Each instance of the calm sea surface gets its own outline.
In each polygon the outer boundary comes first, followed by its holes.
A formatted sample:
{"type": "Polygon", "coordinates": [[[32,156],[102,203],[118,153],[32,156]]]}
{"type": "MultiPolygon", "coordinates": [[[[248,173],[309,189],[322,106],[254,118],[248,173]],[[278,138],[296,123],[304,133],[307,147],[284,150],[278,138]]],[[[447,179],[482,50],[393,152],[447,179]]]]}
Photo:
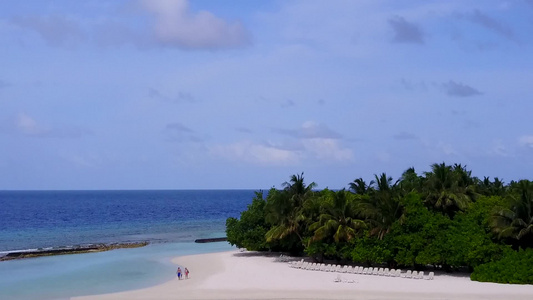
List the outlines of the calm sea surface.
{"type": "Polygon", "coordinates": [[[132,249],[122,249],[99,253],[57,256],[0,262],[0,299],[67,299],[74,296],[113,292],[146,287],[174,279],[176,267],[169,262],[172,257],[183,255],[231,250],[229,243],[196,244],[192,241],[198,238],[225,236],[225,220],[229,217],[238,217],[254,197],[254,190],[180,190],[175,191],[0,191],[0,252],[19,250],[101,243],[147,241],[152,243],[147,247],[132,249]]]}
{"type": "Polygon", "coordinates": [[[226,218],[238,216],[252,200],[255,191],[249,190],[189,190],[159,191],[0,191],[0,251],[55,247],[95,243],[128,242],[132,241],[169,242],[190,242],[197,238],[224,236],[226,218]]]}

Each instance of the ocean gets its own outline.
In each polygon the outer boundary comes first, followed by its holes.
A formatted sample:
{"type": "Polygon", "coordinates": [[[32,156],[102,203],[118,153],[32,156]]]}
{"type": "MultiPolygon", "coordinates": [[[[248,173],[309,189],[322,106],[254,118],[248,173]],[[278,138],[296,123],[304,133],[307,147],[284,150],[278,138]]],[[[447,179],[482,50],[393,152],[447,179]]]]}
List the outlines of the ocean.
{"type": "Polygon", "coordinates": [[[252,201],[254,190],[164,190],[144,191],[0,191],[0,254],[17,250],[53,248],[100,243],[115,243],[149,241],[151,245],[141,248],[116,250],[98,253],[54,256],[0,262],[0,299],[66,299],[75,296],[114,292],[151,286],[170,280],[175,276],[175,266],[169,262],[172,257],[183,255],[231,250],[231,246],[225,242],[201,244],[194,243],[195,239],[225,236],[225,220],[229,217],[237,217],[252,201]]]}

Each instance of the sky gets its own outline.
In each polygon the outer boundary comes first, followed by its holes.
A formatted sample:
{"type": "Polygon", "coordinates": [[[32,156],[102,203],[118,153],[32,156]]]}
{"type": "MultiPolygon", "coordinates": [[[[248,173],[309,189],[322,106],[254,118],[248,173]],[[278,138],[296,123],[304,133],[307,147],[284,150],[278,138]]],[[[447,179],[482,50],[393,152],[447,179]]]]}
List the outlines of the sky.
{"type": "Polygon", "coordinates": [[[209,0],[85,0],[0,1],[0,190],[137,189],[266,189],[279,186],[294,174],[304,173],[306,183],[315,182],[318,188],[342,189],[359,176],[370,182],[374,175],[384,172],[396,179],[411,166],[422,176],[433,163],[464,164],[476,177],[498,177],[505,182],[533,177],[533,0],[442,1],[318,0],[225,1],[209,0]]]}

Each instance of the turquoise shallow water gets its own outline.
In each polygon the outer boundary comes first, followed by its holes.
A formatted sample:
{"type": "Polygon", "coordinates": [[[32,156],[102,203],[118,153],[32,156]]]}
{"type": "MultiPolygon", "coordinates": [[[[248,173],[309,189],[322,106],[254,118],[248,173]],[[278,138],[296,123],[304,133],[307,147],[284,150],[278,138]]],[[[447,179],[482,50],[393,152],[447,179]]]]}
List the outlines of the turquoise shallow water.
{"type": "Polygon", "coordinates": [[[68,299],[74,296],[108,293],[143,288],[163,283],[175,277],[176,266],[169,262],[173,257],[194,254],[227,251],[233,249],[227,242],[199,244],[188,242],[186,243],[166,243],[150,245],[142,248],[128,249],[120,249],[106,252],[45,257],[3,262],[0,263],[0,299],[4,300],[45,299],[68,299]]]}

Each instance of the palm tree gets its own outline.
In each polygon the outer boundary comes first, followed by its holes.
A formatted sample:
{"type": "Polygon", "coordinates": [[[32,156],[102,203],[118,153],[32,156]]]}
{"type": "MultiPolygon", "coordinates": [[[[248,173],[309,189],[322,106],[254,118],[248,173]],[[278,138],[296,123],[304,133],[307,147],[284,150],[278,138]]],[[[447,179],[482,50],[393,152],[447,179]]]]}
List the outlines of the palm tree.
{"type": "Polygon", "coordinates": [[[294,200],[296,206],[301,206],[306,197],[308,197],[312,194],[313,190],[317,185],[313,182],[308,185],[305,184],[304,180],[303,171],[300,175],[296,174],[297,175],[292,175],[289,182],[284,182],[282,185],[284,188],[294,200]]]}
{"type": "Polygon", "coordinates": [[[422,177],[418,176],[413,166],[404,171],[401,176],[399,182],[399,188],[402,193],[402,194],[406,194],[412,191],[418,191],[421,189],[422,181],[423,183],[422,177]]]}
{"type": "Polygon", "coordinates": [[[370,187],[367,184],[362,178],[358,178],[351,182],[349,183],[350,189],[351,190],[356,194],[363,195],[369,192],[370,187]]]}
{"type": "Polygon", "coordinates": [[[488,196],[502,196],[506,193],[506,188],[503,181],[502,181],[497,177],[494,178],[494,181],[490,181],[490,177],[484,177],[484,179],[483,180],[479,180],[477,184],[477,188],[479,189],[479,193],[488,196]]]}
{"type": "Polygon", "coordinates": [[[333,239],[336,243],[349,241],[359,233],[359,230],[365,227],[365,223],[357,217],[353,199],[348,197],[350,194],[343,190],[337,192],[329,191],[325,191],[323,211],[319,216],[319,220],[311,225],[309,229],[314,230],[313,242],[314,241],[322,240],[328,237],[333,237],[333,239]]]}
{"type": "Polygon", "coordinates": [[[398,200],[397,190],[398,182],[392,184],[393,180],[392,177],[386,175],[386,173],[383,173],[379,176],[375,174],[375,180],[371,181],[373,188],[368,197],[360,198],[357,205],[358,210],[362,216],[364,216],[371,227],[370,232],[371,235],[376,235],[380,240],[389,232],[391,227],[394,222],[402,218],[403,214],[403,208],[398,200]]]}
{"type": "Polygon", "coordinates": [[[299,175],[292,175],[290,181],[283,183],[284,189],[282,190],[271,189],[267,197],[267,202],[265,207],[266,213],[265,218],[269,223],[273,225],[269,231],[265,234],[267,241],[284,239],[292,234],[296,235],[301,242],[303,242],[302,227],[307,217],[303,214],[304,204],[305,200],[313,196],[313,188],[317,185],[313,182],[308,185],[305,184],[303,174],[299,175]]]}
{"type": "Polygon", "coordinates": [[[386,175],[386,173],[383,173],[379,176],[375,174],[374,177],[376,178],[370,182],[370,186],[371,186],[376,190],[382,192],[387,192],[392,190],[398,182],[398,180],[396,183],[392,184],[393,178],[389,176],[386,175]]]}
{"type": "Polygon", "coordinates": [[[503,181],[502,181],[497,177],[495,177],[493,182],[492,185],[492,192],[491,190],[492,195],[502,196],[506,193],[507,189],[503,181]]]}
{"type": "Polygon", "coordinates": [[[460,164],[454,164],[452,171],[453,172],[458,185],[463,187],[473,185],[474,183],[474,179],[471,174],[471,171],[467,170],[466,171],[466,166],[467,165],[463,166],[460,164]]]}
{"type": "Polygon", "coordinates": [[[500,239],[507,239],[511,240],[515,247],[533,247],[533,182],[526,180],[522,180],[512,185],[508,198],[509,202],[509,207],[498,207],[491,218],[491,227],[500,239]]]}
{"type": "Polygon", "coordinates": [[[464,170],[466,168],[456,164],[454,167],[442,163],[431,165],[432,171],[425,173],[426,177],[424,188],[426,204],[438,211],[453,217],[457,211],[465,209],[473,200],[475,196],[473,181],[469,171],[464,170]]]}

